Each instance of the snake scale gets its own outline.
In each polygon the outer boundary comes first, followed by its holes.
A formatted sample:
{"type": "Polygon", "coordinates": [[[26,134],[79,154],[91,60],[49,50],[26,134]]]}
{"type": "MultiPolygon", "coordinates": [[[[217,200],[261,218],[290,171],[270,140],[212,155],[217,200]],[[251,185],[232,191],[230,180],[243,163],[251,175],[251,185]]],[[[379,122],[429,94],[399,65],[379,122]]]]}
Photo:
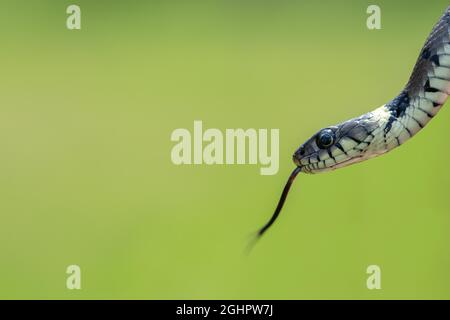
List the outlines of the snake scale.
{"type": "Polygon", "coordinates": [[[384,105],[359,117],[320,130],[297,149],[293,156],[293,160],[296,165],[288,180],[272,218],[257,232],[257,238],[263,235],[268,228],[274,223],[282,208],[292,183],[299,172],[312,173],[320,173],[340,168],[381,155],[403,144],[423,128],[438,112],[445,103],[450,93],[450,6],[445,12],[433,28],[420,53],[408,82],[399,95],[384,105]]]}

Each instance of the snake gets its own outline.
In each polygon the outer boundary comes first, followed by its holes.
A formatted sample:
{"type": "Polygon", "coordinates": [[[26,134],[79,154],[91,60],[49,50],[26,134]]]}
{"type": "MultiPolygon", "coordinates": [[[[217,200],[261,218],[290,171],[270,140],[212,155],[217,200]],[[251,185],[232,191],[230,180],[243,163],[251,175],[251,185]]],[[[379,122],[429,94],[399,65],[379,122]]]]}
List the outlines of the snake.
{"type": "Polygon", "coordinates": [[[284,188],[277,206],[271,218],[257,233],[256,240],[263,235],[273,224],[280,213],[292,184],[299,173],[313,174],[331,171],[364,161],[384,154],[400,146],[413,137],[433,119],[445,103],[450,93],[450,5],[433,28],[421,50],[407,84],[395,98],[378,108],[361,116],[346,121],[320,130],[298,148],[293,155],[293,161],[296,166],[292,172],[284,188]]]}

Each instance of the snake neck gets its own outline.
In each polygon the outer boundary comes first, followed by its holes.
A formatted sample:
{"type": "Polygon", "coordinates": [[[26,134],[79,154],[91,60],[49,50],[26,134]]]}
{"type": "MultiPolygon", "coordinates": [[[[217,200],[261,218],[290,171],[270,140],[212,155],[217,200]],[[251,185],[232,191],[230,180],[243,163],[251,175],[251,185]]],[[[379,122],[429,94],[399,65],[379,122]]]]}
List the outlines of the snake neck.
{"type": "Polygon", "coordinates": [[[378,134],[376,144],[380,149],[384,148],[388,151],[402,144],[413,136],[428,124],[431,120],[439,111],[447,100],[450,93],[450,6],[433,29],[430,35],[426,41],[417,61],[411,76],[404,90],[394,99],[385,105],[372,112],[380,118],[381,123],[378,134]]]}
{"type": "Polygon", "coordinates": [[[442,69],[445,68],[445,78],[440,79],[440,88],[432,91],[424,91],[416,97],[410,98],[405,92],[389,103],[380,107],[372,112],[373,116],[377,118],[379,122],[379,127],[373,132],[374,140],[372,143],[373,151],[377,151],[380,154],[391,150],[401,145],[411,138],[428,124],[440,110],[447,100],[450,90],[450,67],[437,67],[442,69]]]}

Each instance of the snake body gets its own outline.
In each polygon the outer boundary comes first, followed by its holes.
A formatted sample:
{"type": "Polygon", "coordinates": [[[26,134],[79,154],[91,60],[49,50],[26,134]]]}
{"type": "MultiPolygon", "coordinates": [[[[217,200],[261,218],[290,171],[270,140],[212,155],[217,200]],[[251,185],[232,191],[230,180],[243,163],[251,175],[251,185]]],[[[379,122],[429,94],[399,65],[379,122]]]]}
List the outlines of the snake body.
{"type": "Polygon", "coordinates": [[[299,172],[312,173],[318,173],[333,170],[366,160],[383,154],[403,144],[428,124],[445,103],[450,93],[450,6],[445,12],[433,28],[420,53],[408,82],[399,95],[384,105],[359,117],[344,122],[340,124],[322,129],[299,147],[293,155],[293,161],[297,166],[291,174],[272,217],[258,232],[257,238],[263,235],[278,217],[293,181],[299,172]]]}
{"type": "Polygon", "coordinates": [[[446,101],[450,92],[450,6],[433,28],[422,49],[409,80],[405,87],[397,97],[373,111],[361,116],[321,130],[301,146],[294,154],[293,158],[296,165],[302,167],[302,171],[308,173],[316,173],[332,170],[369,159],[385,153],[401,145],[422,129],[438,112],[446,101]],[[325,129],[333,141],[329,146],[321,144],[320,137],[325,129]]]}

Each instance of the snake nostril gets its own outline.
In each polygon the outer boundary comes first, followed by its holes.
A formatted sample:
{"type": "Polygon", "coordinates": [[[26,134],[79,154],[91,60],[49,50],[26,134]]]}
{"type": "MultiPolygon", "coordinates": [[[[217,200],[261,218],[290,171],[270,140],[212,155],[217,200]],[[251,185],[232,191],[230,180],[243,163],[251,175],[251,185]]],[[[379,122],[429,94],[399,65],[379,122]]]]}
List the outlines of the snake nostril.
{"type": "Polygon", "coordinates": [[[305,148],[303,147],[301,147],[298,152],[300,156],[303,156],[305,153],[305,148]]]}

